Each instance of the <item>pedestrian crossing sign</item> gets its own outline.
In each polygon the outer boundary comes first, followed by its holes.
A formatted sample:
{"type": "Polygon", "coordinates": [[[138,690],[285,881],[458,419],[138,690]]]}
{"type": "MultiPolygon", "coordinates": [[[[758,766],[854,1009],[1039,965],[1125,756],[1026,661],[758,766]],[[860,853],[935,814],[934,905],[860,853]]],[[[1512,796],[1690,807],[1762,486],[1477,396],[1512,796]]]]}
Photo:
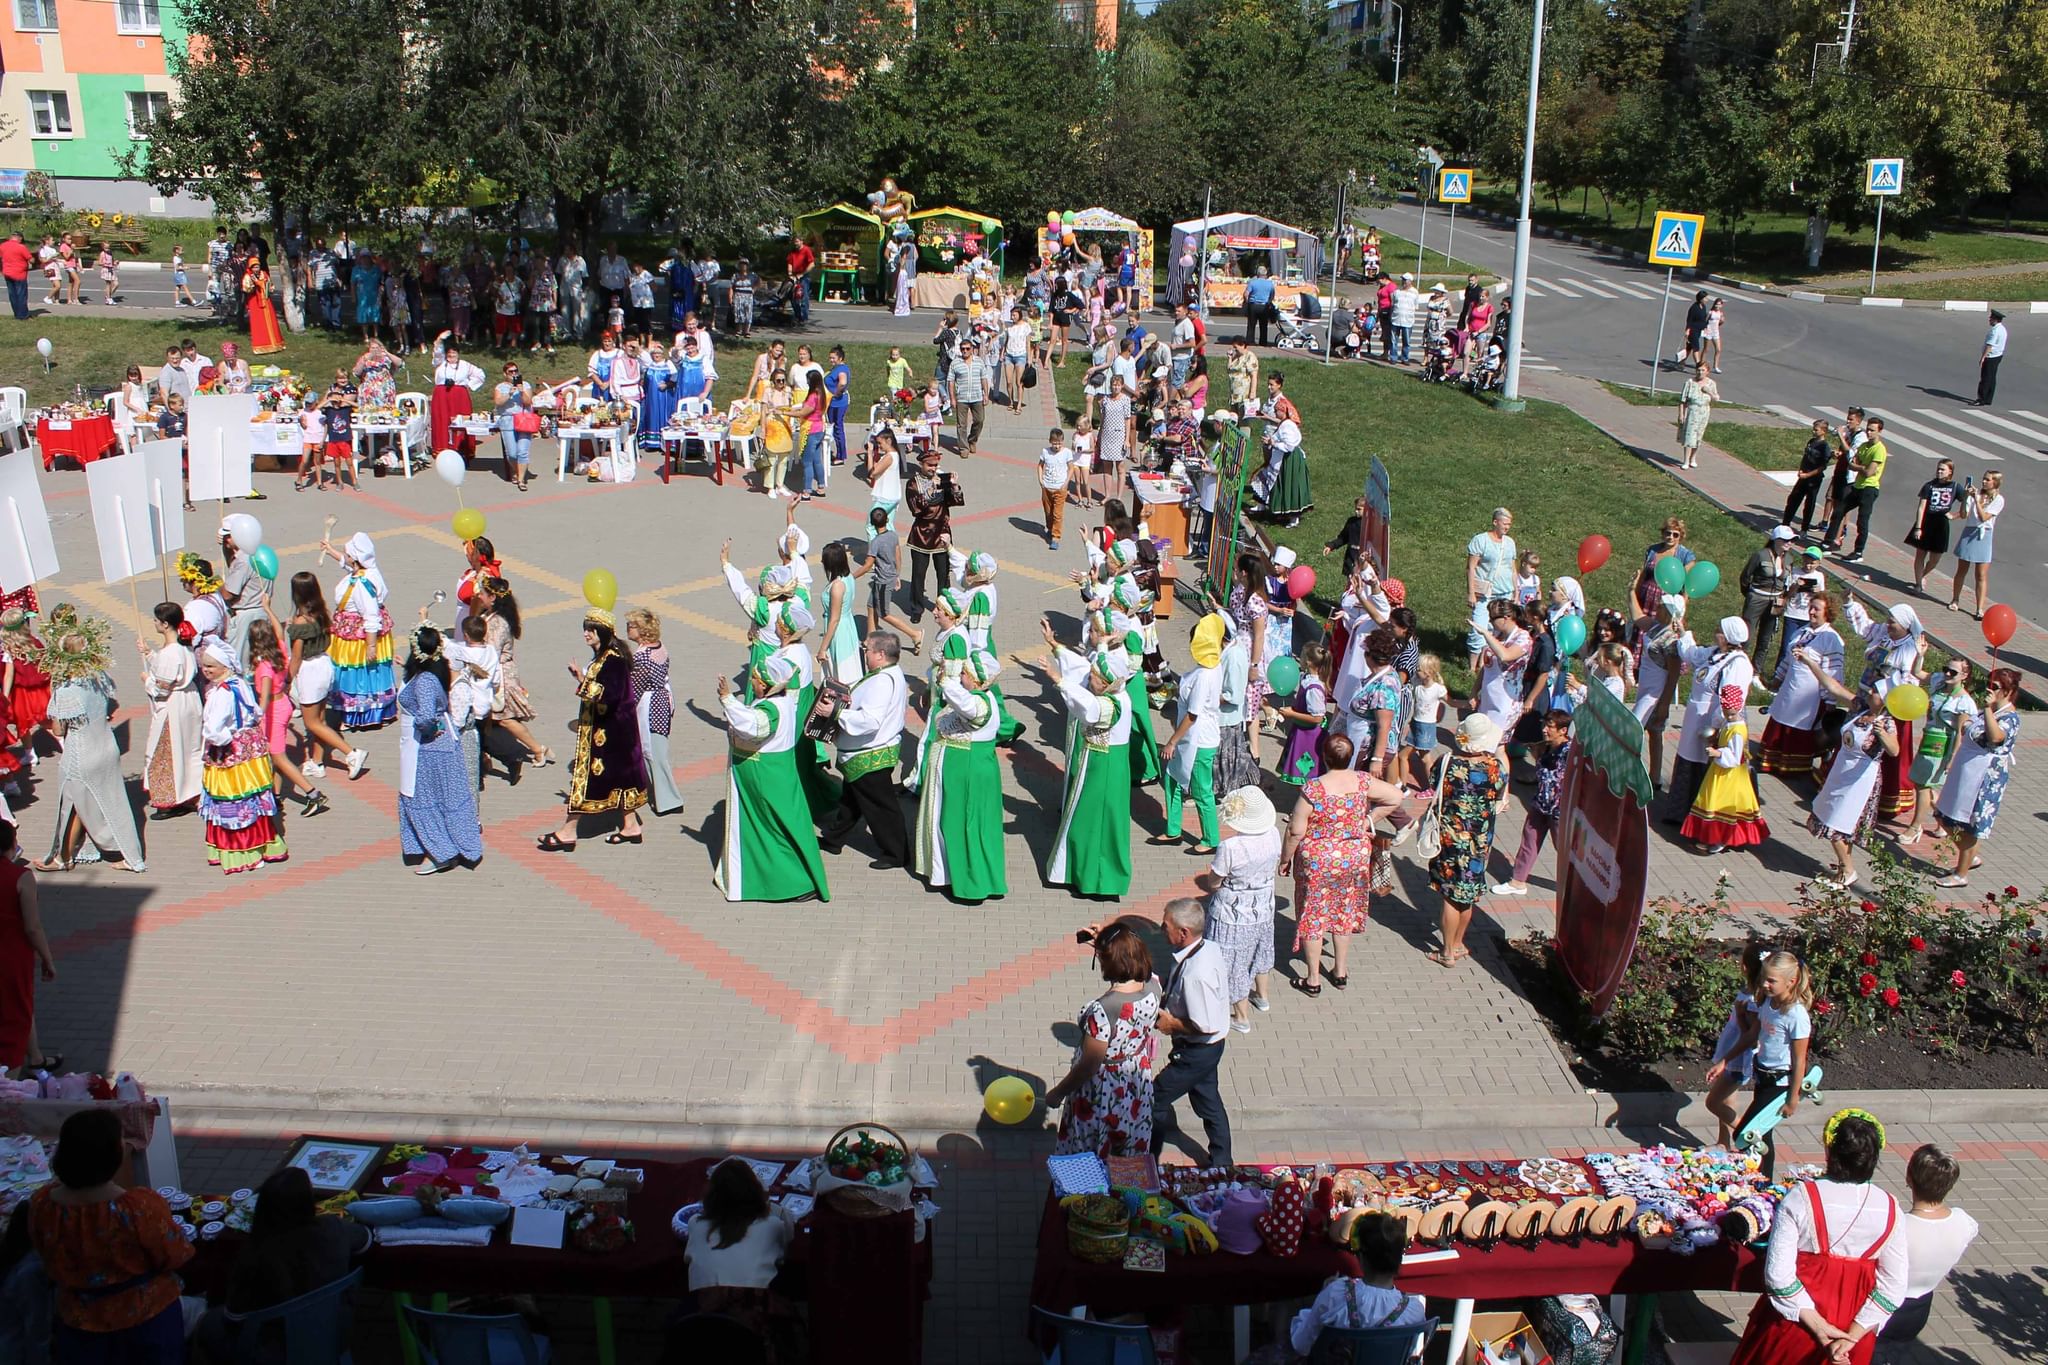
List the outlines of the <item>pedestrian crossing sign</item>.
{"type": "Polygon", "coordinates": [[[1698,264],[1704,220],[1704,216],[1663,211],[1659,211],[1655,218],[1651,248],[1647,258],[1649,264],[1688,267],[1698,264]]]}
{"type": "Polygon", "coordinates": [[[1897,196],[1903,192],[1903,158],[1882,158],[1867,160],[1865,194],[1871,196],[1897,196]]]}
{"type": "Polygon", "coordinates": [[[1438,202],[1458,204],[1471,202],[1471,170],[1467,168],[1454,168],[1444,167],[1438,171],[1438,202]]]}

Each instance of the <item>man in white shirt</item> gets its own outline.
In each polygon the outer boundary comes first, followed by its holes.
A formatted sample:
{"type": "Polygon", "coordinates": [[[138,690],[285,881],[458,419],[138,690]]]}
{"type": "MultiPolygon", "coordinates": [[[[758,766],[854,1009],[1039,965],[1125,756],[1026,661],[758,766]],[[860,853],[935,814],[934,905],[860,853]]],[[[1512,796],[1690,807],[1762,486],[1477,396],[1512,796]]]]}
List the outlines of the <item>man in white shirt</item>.
{"type": "Polygon", "coordinates": [[[1196,338],[1195,326],[1187,304],[1176,304],[1171,343],[1171,375],[1173,383],[1178,386],[1186,382],[1195,348],[1196,338]]]}
{"type": "Polygon", "coordinates": [[[215,365],[214,360],[200,353],[195,342],[188,338],[182,342],[182,358],[181,365],[190,386],[190,392],[196,393],[200,387],[202,371],[215,365]]]}
{"type": "Polygon", "coordinates": [[[1992,310],[1989,314],[1989,328],[1980,358],[1980,377],[1974,406],[1989,406],[1994,398],[1998,370],[2007,346],[2007,332],[2002,311],[1992,310]]]}
{"type": "Polygon", "coordinates": [[[837,704],[829,691],[821,693],[816,708],[825,715],[837,712],[836,760],[843,780],[840,806],[820,822],[820,847],[836,854],[859,825],[865,822],[881,856],[870,865],[878,870],[905,866],[909,858],[908,838],[896,778],[908,699],[907,684],[899,664],[901,641],[893,631],[878,630],[869,635],[860,655],[867,673],[853,686],[844,704],[837,704]]]}
{"type": "Polygon", "coordinates": [[[607,309],[614,306],[624,307],[624,297],[631,273],[625,258],[618,254],[616,243],[608,243],[598,266],[599,283],[606,296],[605,302],[607,309]]]}
{"type": "Polygon", "coordinates": [[[1174,957],[1156,1026],[1173,1040],[1168,1064],[1154,1080],[1153,1115],[1155,1134],[1178,1127],[1171,1106],[1185,1095],[1204,1127],[1210,1167],[1227,1168],[1232,1164],[1231,1133],[1217,1075],[1228,1035],[1230,1008],[1226,961],[1222,950],[1202,937],[1207,912],[1201,899],[1177,898],[1165,904],[1160,922],[1174,957]]]}

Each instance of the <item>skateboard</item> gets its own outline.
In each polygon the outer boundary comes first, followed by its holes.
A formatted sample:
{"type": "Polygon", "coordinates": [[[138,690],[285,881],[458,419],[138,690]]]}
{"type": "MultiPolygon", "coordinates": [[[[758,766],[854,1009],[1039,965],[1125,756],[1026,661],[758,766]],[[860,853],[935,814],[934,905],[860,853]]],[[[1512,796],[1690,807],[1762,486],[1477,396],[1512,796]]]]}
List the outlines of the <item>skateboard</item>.
{"type": "MultiPolygon", "coordinates": [[[[1761,1152],[1765,1139],[1783,1119],[1787,1099],[1792,1092],[1788,1089],[1755,1115],[1737,1134],[1736,1145],[1753,1153],[1761,1152]]],[[[1819,1102],[1822,1096],[1819,1086],[1824,1072],[1818,1063],[1809,1068],[1798,1089],[1803,1102],[1819,1102]]]]}

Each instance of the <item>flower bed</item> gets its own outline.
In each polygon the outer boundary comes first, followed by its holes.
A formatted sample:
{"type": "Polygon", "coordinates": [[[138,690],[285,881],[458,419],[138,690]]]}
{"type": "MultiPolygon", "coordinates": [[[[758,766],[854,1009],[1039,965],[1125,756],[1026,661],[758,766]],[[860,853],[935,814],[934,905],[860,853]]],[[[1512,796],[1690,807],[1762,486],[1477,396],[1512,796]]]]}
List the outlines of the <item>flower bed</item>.
{"type": "Polygon", "coordinates": [[[1541,934],[1511,944],[1508,961],[1588,1086],[1611,1090],[1704,1089],[1703,1072],[1742,977],[1744,953],[1766,946],[1793,950],[1807,963],[1813,987],[1814,1046],[1832,1088],[2030,1088],[2048,1086],[2048,903],[2015,887],[1989,890],[1976,902],[1938,903],[1925,876],[1879,855],[1867,895],[1849,896],[1804,887],[1798,914],[1772,934],[1741,941],[1718,934],[1730,917],[1723,892],[1710,900],[1658,901],[1648,908],[1624,987],[1606,1017],[1595,1020],[1560,969],[1552,943],[1541,934]]]}

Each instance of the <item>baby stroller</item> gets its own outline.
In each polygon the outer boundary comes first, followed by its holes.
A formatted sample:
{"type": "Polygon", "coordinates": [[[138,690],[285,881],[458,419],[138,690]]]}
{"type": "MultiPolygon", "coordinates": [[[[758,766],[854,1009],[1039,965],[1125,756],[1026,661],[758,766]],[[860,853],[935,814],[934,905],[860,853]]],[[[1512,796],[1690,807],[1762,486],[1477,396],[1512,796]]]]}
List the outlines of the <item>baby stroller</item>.
{"type": "Polygon", "coordinates": [[[1492,392],[1500,388],[1504,381],[1505,361],[1505,347],[1498,337],[1489,340],[1484,349],[1480,353],[1469,379],[1470,390],[1476,394],[1492,392]]]}
{"type": "Polygon", "coordinates": [[[1421,376],[1426,383],[1447,383],[1454,377],[1455,366],[1462,353],[1462,335],[1453,329],[1426,338],[1424,367],[1421,376]]]}
{"type": "MultiPolygon", "coordinates": [[[[1327,324],[1313,305],[1299,309],[1292,314],[1284,313],[1279,316],[1279,336],[1275,346],[1281,349],[1305,350],[1320,353],[1325,346],[1318,328],[1327,324]]],[[[1304,301],[1313,297],[1304,295],[1304,301]]]]}

